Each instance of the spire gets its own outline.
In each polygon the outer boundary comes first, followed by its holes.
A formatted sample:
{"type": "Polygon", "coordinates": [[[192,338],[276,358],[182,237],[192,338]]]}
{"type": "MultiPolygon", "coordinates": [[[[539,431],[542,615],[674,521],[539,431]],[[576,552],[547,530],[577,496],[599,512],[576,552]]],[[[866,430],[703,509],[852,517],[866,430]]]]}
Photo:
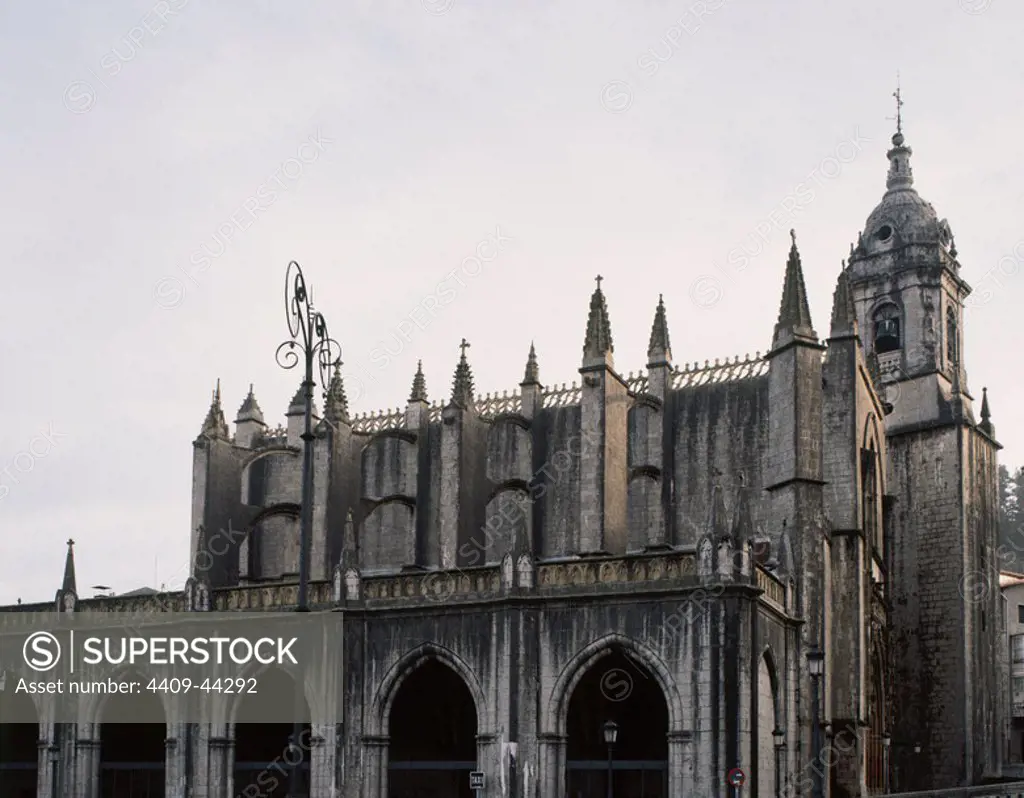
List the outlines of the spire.
{"type": "Polygon", "coordinates": [[[425,378],[422,368],[422,360],[418,361],[417,370],[415,374],[409,399],[409,402],[428,402],[426,389],[425,378]]]}
{"type": "Polygon", "coordinates": [[[911,148],[904,145],[905,138],[902,132],[902,110],[903,104],[899,79],[897,74],[897,88],[893,95],[896,100],[897,110],[895,120],[897,124],[897,131],[892,137],[893,148],[887,154],[890,164],[887,180],[887,189],[892,190],[911,187],[913,183],[913,178],[910,164],[911,148]]]}
{"type": "Polygon", "coordinates": [[[648,353],[648,367],[671,364],[671,354],[669,334],[666,317],[663,295],[659,294],[659,302],[657,306],[649,342],[648,353]]]}
{"type": "Polygon", "coordinates": [[[520,385],[540,385],[539,376],[539,368],[535,350],[534,344],[532,340],[524,375],[523,381],[520,385]]]}
{"type": "Polygon", "coordinates": [[[601,289],[602,278],[599,274],[596,278],[597,286],[591,297],[584,347],[584,361],[596,359],[609,364],[610,356],[614,350],[609,318],[604,295],[601,289]]]}
{"type": "Polygon", "coordinates": [[[209,410],[203,424],[200,436],[228,440],[230,435],[221,404],[220,380],[218,378],[209,410]]]}
{"type": "Polygon", "coordinates": [[[77,590],[76,573],[74,555],[74,548],[75,542],[72,538],[67,541],[67,550],[62,587],[61,589],[64,594],[72,593],[77,596],[77,590]]]}
{"type": "Polygon", "coordinates": [[[830,336],[834,338],[851,335],[856,336],[858,331],[855,309],[849,283],[848,271],[844,260],[842,270],[837,280],[836,288],[834,293],[830,336]]]}
{"type": "Polygon", "coordinates": [[[324,396],[325,406],[325,418],[330,422],[335,423],[340,422],[347,423],[349,419],[349,414],[347,400],[340,369],[342,363],[340,359],[335,361],[333,375],[327,391],[324,396]]]}
{"type": "Polygon", "coordinates": [[[991,415],[987,393],[987,388],[983,386],[983,395],[980,413],[981,417],[980,429],[990,437],[995,437],[995,432],[993,424],[991,422],[991,415]]]}
{"type": "Polygon", "coordinates": [[[792,242],[786,268],[783,292],[778,321],[775,328],[773,348],[776,348],[787,342],[790,337],[800,337],[817,342],[817,337],[812,324],[799,252],[796,243],[795,229],[790,231],[792,242]]]}
{"type": "Polygon", "coordinates": [[[460,343],[461,355],[454,375],[451,403],[463,409],[470,409],[474,403],[474,385],[471,370],[466,357],[466,349],[471,346],[464,337],[460,343]]]}
{"type": "Polygon", "coordinates": [[[254,387],[251,383],[248,394],[239,409],[236,418],[235,423],[242,423],[248,421],[256,421],[264,424],[264,416],[254,394],[254,387]]]}

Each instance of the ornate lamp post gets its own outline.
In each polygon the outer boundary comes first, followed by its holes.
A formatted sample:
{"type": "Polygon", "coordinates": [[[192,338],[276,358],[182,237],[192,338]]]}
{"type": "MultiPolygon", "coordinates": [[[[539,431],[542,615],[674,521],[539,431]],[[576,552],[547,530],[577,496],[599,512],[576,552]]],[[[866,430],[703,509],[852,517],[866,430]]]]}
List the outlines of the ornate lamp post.
{"type": "Polygon", "coordinates": [[[822,747],[821,742],[821,731],[819,703],[820,682],[824,671],[824,653],[816,648],[807,653],[808,664],[812,685],[812,752],[814,764],[813,770],[814,776],[814,798],[823,798],[824,796],[821,762],[822,747]]]}
{"type": "Polygon", "coordinates": [[[781,762],[784,755],[785,747],[785,731],[781,729],[777,728],[773,731],[773,737],[775,757],[775,794],[776,798],[780,798],[781,794],[781,762]]]}
{"type": "Polygon", "coordinates": [[[603,735],[607,748],[608,753],[607,782],[607,798],[613,798],[613,748],[617,741],[618,729],[618,725],[613,721],[609,720],[604,723],[602,727],[603,735]]]}
{"type": "MultiPolygon", "coordinates": [[[[297,612],[309,612],[308,597],[313,500],[313,453],[312,410],[314,361],[319,369],[320,384],[326,388],[332,366],[340,363],[340,345],[329,336],[324,318],[313,306],[311,291],[307,290],[303,273],[298,263],[291,260],[286,271],[286,316],[290,338],[279,345],[274,357],[282,368],[291,369],[302,363],[304,367],[303,393],[304,397],[303,465],[302,469],[299,568],[297,612]]],[[[300,798],[303,791],[300,785],[300,767],[305,757],[301,750],[300,740],[302,732],[301,712],[303,697],[301,677],[297,677],[295,691],[295,718],[291,747],[301,755],[291,767],[289,791],[290,798],[300,798]]]]}

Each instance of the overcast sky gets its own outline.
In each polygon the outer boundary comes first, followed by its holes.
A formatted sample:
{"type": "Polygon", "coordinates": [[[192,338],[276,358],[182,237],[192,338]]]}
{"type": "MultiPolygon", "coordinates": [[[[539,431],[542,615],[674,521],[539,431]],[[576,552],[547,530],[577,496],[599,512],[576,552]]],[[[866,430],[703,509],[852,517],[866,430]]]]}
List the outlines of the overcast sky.
{"type": "Polygon", "coordinates": [[[917,188],[951,224],[966,279],[979,297],[966,319],[966,364],[971,392],[987,386],[1005,464],[1024,462],[1024,427],[1018,414],[1023,244],[1021,122],[1024,6],[1011,0],[781,1],[518,0],[503,4],[457,0],[207,3],[193,0],[98,3],[4,3],[0,8],[0,159],[8,200],[0,225],[5,245],[2,352],[4,395],[0,445],[0,604],[51,599],[59,586],[67,537],[76,538],[79,588],[180,585],[187,574],[193,446],[219,376],[230,422],[252,381],[269,423],[280,423],[300,377],[275,366],[274,348],[286,336],[282,286],[288,260],[300,261],[344,354],[348,392],[355,412],[404,405],[418,359],[422,359],[432,400],[447,396],[463,335],[480,392],[516,388],[532,338],[545,384],[576,380],[594,275],[604,275],[619,371],[641,369],[658,294],[664,292],[676,363],[765,351],[779,306],[790,227],[796,227],[817,333],[826,337],[834,282],[843,258],[884,189],[898,69],[917,188]]]}

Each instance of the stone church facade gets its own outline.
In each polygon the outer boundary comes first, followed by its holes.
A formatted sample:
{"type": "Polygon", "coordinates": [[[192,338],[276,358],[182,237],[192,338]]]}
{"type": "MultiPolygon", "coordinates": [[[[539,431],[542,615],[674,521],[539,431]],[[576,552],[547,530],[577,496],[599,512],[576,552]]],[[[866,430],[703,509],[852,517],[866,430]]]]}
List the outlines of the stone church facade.
{"type": "MultiPolygon", "coordinates": [[[[305,687],[312,719],[304,776],[315,797],[469,796],[469,771],[485,773],[484,797],[571,798],[605,795],[608,753],[603,724],[618,724],[611,757],[617,796],[727,795],[726,773],[739,766],[754,798],[810,794],[818,771],[827,795],[847,796],[972,784],[1000,775],[1006,742],[999,682],[1001,623],[998,590],[965,590],[965,579],[986,569],[996,549],[998,449],[986,396],[976,415],[963,358],[965,283],[949,226],[913,188],[909,148],[898,131],[888,153],[887,189],[839,273],[824,341],[812,322],[795,235],[785,268],[779,317],[767,353],[679,368],[673,361],[664,300],[657,301],[644,372],[626,377],[615,368],[611,321],[600,279],[591,297],[578,385],[544,388],[532,345],[517,392],[476,397],[469,355],[463,346],[448,400],[431,405],[421,369],[403,410],[352,417],[339,370],[328,387],[315,430],[311,608],[341,615],[340,697],[305,687]],[[342,707],[336,718],[315,711],[326,703],[342,707]]],[[[251,389],[229,429],[218,389],[194,448],[192,576],[183,594],[78,599],[71,557],[57,606],[79,612],[141,609],[286,611],[296,606],[303,412],[301,389],[280,428],[270,429],[251,389]]],[[[115,745],[129,745],[97,711],[73,728],[39,719],[37,761],[23,794],[163,798],[285,795],[284,780],[261,779],[290,729],[222,719],[158,727],[146,777],[123,777],[115,745]]],[[[10,739],[0,778],[12,773],[10,739]]],[[[54,609],[52,603],[0,610],[54,609]]]]}

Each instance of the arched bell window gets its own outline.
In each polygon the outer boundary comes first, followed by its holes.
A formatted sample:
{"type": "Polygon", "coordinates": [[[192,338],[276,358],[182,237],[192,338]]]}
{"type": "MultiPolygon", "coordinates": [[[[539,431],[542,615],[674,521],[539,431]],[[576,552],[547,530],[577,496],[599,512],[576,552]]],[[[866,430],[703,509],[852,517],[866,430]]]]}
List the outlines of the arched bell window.
{"type": "Polygon", "coordinates": [[[873,318],[874,334],[874,348],[876,354],[883,354],[901,349],[901,315],[899,309],[894,304],[886,304],[876,310],[873,318]]]}
{"type": "Polygon", "coordinates": [[[951,367],[958,362],[958,328],[956,310],[952,307],[948,307],[946,314],[946,339],[947,361],[951,367]]]}

